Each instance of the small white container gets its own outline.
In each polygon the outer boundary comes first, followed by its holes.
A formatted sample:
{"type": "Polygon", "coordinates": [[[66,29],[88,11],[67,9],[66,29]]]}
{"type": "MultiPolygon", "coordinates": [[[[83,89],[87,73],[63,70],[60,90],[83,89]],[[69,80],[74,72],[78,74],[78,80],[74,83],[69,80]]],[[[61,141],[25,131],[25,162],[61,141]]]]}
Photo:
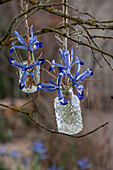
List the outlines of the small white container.
{"type": "MultiPolygon", "coordinates": [[[[40,81],[40,65],[37,65],[39,66],[35,66],[32,70],[31,68],[33,75],[34,73],[34,77],[32,77],[30,73],[27,72],[27,77],[25,82],[25,86],[22,90],[23,92],[28,93],[32,93],[37,91],[37,85],[40,81]]],[[[20,69],[19,72],[19,82],[20,84],[21,80],[23,73],[22,69],[20,69]]],[[[28,64],[28,61],[24,61],[23,64],[28,64]]]]}
{"type": "Polygon", "coordinates": [[[57,96],[54,100],[54,105],[56,117],[57,127],[59,132],[71,135],[73,134],[77,134],[78,133],[82,130],[83,126],[81,113],[80,102],[77,96],[72,93],[71,100],[72,101],[68,101],[68,104],[64,106],[60,104],[60,103],[57,96]]]}

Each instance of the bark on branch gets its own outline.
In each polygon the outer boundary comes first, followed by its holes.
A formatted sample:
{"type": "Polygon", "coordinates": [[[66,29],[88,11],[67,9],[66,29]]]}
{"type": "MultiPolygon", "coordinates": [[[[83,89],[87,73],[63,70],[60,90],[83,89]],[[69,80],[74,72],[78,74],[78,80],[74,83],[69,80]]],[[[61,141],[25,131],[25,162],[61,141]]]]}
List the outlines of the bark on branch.
{"type": "Polygon", "coordinates": [[[13,1],[11,0],[0,0],[0,5],[1,5],[10,1],[13,1]]]}

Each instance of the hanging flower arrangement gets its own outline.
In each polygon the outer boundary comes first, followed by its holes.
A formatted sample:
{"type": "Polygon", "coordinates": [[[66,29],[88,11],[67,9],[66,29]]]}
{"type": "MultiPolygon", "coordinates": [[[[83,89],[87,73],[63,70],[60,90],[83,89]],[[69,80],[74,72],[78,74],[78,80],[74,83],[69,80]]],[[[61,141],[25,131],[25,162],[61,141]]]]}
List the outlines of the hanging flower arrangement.
{"type": "MultiPolygon", "coordinates": [[[[15,67],[19,70],[19,88],[23,91],[27,93],[31,93],[44,89],[45,92],[52,92],[57,91],[57,96],[54,100],[54,106],[56,118],[57,127],[59,132],[71,135],[74,134],[78,133],[82,130],[83,126],[82,119],[80,104],[80,99],[81,101],[84,97],[84,88],[81,82],[86,78],[93,75],[93,74],[92,70],[88,68],[86,71],[80,74],[80,70],[81,66],[85,64],[76,56],[74,56],[73,48],[71,48],[71,52],[70,53],[67,49],[67,38],[65,37],[63,41],[59,41],[62,42],[62,46],[63,50],[59,48],[59,50],[61,57],[62,62],[57,64],[53,58],[52,63],[48,71],[52,71],[55,67],[58,67],[59,73],[58,72],[57,82],[53,82],[52,80],[49,80],[49,84],[47,84],[40,82],[40,65],[42,65],[45,61],[45,59],[40,59],[35,61],[34,52],[36,50],[43,47],[43,43],[38,41],[36,36],[33,35],[33,25],[31,25],[30,30],[30,38],[29,35],[29,29],[28,24],[26,18],[27,38],[27,43],[20,34],[16,31],[14,31],[14,33],[18,40],[20,44],[18,45],[14,44],[14,42],[12,42],[12,46],[10,50],[9,54],[12,54],[16,49],[27,50],[28,60],[23,61],[19,62],[12,58],[7,59],[11,65],[15,67]],[[77,65],[75,74],[73,76],[71,70],[75,65],[76,64],[77,65]],[[73,86],[74,88],[75,86],[76,92],[75,93],[73,86]]],[[[65,17],[64,21],[64,25],[65,25],[63,32],[67,34],[68,36],[69,31],[66,27],[67,20],[65,17]]],[[[66,17],[67,12],[67,8],[66,5],[63,9],[64,14],[66,17]]]]}
{"type": "Polygon", "coordinates": [[[52,65],[49,69],[50,72],[56,65],[58,67],[59,71],[57,81],[57,83],[53,82],[54,81],[49,80],[50,84],[39,83],[37,86],[37,90],[45,89],[45,92],[52,92],[56,90],[57,90],[57,95],[59,96],[55,98],[54,101],[54,105],[56,117],[57,125],[59,133],[60,132],[68,134],[75,134],[81,131],[83,127],[82,120],[80,105],[80,100],[84,98],[84,93],[83,89],[84,89],[83,85],[79,85],[86,77],[90,76],[94,75],[93,74],[92,70],[88,68],[86,71],[81,74],[80,73],[80,66],[85,64],[81,61],[79,59],[76,55],[74,58],[73,53],[73,47],[71,50],[71,56],[68,50],[61,51],[63,50],[59,49],[61,56],[62,60],[64,64],[59,64],[55,63],[55,60],[52,61],[52,65]],[[77,69],[75,74],[74,77],[72,76],[71,71],[72,66],[74,66],[74,64],[77,64],[77,69]],[[76,87],[77,91],[77,97],[74,93],[73,95],[73,87],[76,87]],[[63,77],[67,80],[67,84],[64,85],[62,81],[63,77]]]}
{"type": "Polygon", "coordinates": [[[37,85],[40,81],[40,65],[42,65],[44,63],[45,59],[40,59],[36,61],[35,62],[34,54],[33,52],[39,48],[42,48],[44,44],[38,41],[36,36],[33,36],[33,25],[31,25],[30,29],[31,37],[29,37],[29,45],[27,45],[27,44],[23,38],[21,37],[17,31],[14,32],[18,40],[22,45],[15,45],[12,41],[12,45],[13,45],[10,50],[9,54],[11,54],[15,51],[16,47],[17,49],[21,49],[29,51],[30,55],[30,60],[28,57],[28,60],[24,61],[22,61],[22,63],[17,62],[15,59],[11,58],[8,59],[9,63],[13,66],[14,66],[19,69],[19,86],[21,90],[27,93],[32,93],[37,91],[37,85]]]}

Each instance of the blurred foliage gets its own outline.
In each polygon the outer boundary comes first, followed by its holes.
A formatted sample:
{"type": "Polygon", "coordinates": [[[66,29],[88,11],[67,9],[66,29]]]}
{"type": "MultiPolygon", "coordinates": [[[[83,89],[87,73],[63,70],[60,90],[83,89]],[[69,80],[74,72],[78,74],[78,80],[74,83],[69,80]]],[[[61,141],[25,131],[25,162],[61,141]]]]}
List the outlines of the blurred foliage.
{"type": "Polygon", "coordinates": [[[26,115],[22,114],[24,115],[21,115],[21,118],[25,125],[26,127],[27,125],[27,128],[33,127],[33,125],[30,119],[28,119],[26,115]]]}
{"type": "Polygon", "coordinates": [[[0,142],[6,142],[14,140],[13,139],[13,134],[12,130],[8,127],[8,119],[5,117],[0,117],[0,142]]]}
{"type": "Polygon", "coordinates": [[[8,168],[6,168],[5,164],[3,164],[5,163],[0,161],[0,170],[11,170],[8,168]]]}
{"type": "Polygon", "coordinates": [[[32,170],[40,170],[39,160],[38,156],[35,155],[33,158],[32,163],[32,170]]]}

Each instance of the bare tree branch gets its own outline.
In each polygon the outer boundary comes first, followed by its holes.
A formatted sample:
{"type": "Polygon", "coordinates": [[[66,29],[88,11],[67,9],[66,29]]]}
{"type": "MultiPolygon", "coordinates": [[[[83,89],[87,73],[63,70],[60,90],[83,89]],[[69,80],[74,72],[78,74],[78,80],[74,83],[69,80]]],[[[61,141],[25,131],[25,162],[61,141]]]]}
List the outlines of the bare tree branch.
{"type": "Polygon", "coordinates": [[[11,0],[0,0],[0,5],[1,5],[10,1],[13,1],[11,0]]]}
{"type": "Polygon", "coordinates": [[[91,134],[102,128],[107,125],[108,125],[109,122],[107,122],[103,124],[95,129],[89,132],[79,136],[71,135],[63,133],[56,131],[53,129],[49,129],[34,119],[33,118],[31,115],[34,111],[34,110],[30,112],[26,112],[20,109],[20,107],[18,107],[18,108],[7,105],[0,103],[0,106],[10,109],[14,111],[16,111],[22,113],[26,115],[30,118],[31,121],[32,119],[32,123],[33,122],[38,126],[44,129],[49,132],[60,135],[63,135],[74,138],[82,138],[91,134]]]}

